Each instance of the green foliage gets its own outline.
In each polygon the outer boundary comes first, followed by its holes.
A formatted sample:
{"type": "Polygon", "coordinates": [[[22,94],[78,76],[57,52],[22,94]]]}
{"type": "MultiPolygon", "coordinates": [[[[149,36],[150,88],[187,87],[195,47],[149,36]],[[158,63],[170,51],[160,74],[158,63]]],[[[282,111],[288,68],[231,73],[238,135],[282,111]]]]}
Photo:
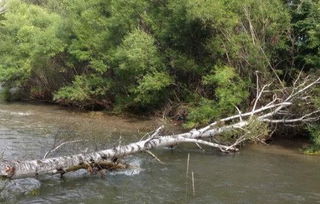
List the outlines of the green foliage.
{"type": "Polygon", "coordinates": [[[311,125],[313,126],[309,126],[308,130],[309,130],[311,138],[312,141],[315,145],[320,147],[320,125],[311,125]]]}
{"type": "Polygon", "coordinates": [[[273,64],[277,50],[281,48],[285,45],[286,39],[285,35],[289,27],[290,18],[286,9],[282,2],[278,0],[265,1],[261,0],[250,0],[240,1],[234,0],[230,1],[222,0],[193,0],[188,2],[188,14],[191,19],[197,19],[202,21],[207,30],[213,33],[206,43],[206,49],[217,59],[222,62],[227,63],[231,66],[241,70],[242,74],[248,75],[252,75],[256,69],[265,72],[269,70],[269,63],[273,64]]]}
{"type": "Polygon", "coordinates": [[[108,66],[106,61],[108,60],[108,52],[109,46],[110,41],[104,40],[109,38],[110,32],[106,27],[108,26],[111,9],[111,6],[109,5],[109,1],[101,1],[93,0],[89,1],[81,0],[74,0],[65,3],[67,14],[67,21],[65,26],[69,31],[72,36],[69,40],[71,40],[70,45],[68,48],[68,52],[74,57],[77,62],[81,62],[87,65],[87,67],[99,73],[103,73],[107,70],[108,66]]]}
{"type": "Polygon", "coordinates": [[[1,81],[9,86],[21,86],[28,80],[34,76],[34,70],[39,67],[44,67],[51,57],[64,50],[64,43],[59,37],[61,18],[59,15],[51,13],[42,8],[26,4],[16,0],[13,0],[8,2],[8,10],[4,16],[5,20],[2,21],[0,27],[0,59],[1,63],[0,68],[0,81],[1,81]]]}
{"type": "Polygon", "coordinates": [[[110,89],[111,85],[111,83],[107,80],[95,75],[88,75],[84,76],[76,76],[74,81],[73,81],[72,85],[63,87],[56,93],[55,92],[54,100],[59,101],[63,103],[69,103],[74,104],[80,106],[86,105],[100,96],[101,96],[105,95],[108,90],[110,89]]]}
{"type": "Polygon", "coordinates": [[[243,136],[247,141],[254,142],[258,142],[265,141],[269,136],[270,131],[269,124],[261,121],[257,120],[257,118],[252,117],[249,121],[248,127],[247,125],[243,131],[244,131],[243,136]]]}
{"type": "MultiPolygon", "coordinates": [[[[305,149],[304,148],[304,153],[311,154],[320,154],[320,125],[318,121],[311,124],[310,123],[307,127],[307,130],[309,134],[311,142],[311,145],[305,149]]],[[[315,110],[319,110],[320,106],[320,88],[318,87],[313,90],[313,91],[310,95],[312,96],[312,100],[313,104],[308,106],[311,108],[315,110]]]]}
{"type": "Polygon", "coordinates": [[[156,72],[158,73],[149,74],[145,75],[139,82],[138,86],[132,90],[135,95],[134,101],[143,105],[156,104],[160,101],[165,99],[164,98],[164,97],[168,91],[168,90],[165,89],[174,82],[173,81],[171,77],[166,73],[160,72],[156,72]]]}
{"type": "Polygon", "coordinates": [[[155,46],[155,42],[152,36],[142,31],[137,29],[127,35],[124,39],[122,43],[118,48],[114,56],[115,60],[119,66],[118,71],[121,78],[124,75],[129,75],[131,78],[134,74],[138,79],[140,75],[147,73],[153,72],[162,68],[162,64],[156,47],[155,46]]]}
{"type": "Polygon", "coordinates": [[[7,88],[20,87],[30,99],[52,101],[62,104],[70,104],[85,108],[97,106],[123,111],[153,111],[167,105],[173,107],[189,107],[188,126],[192,127],[203,124],[235,112],[235,106],[245,109],[251,106],[250,102],[254,96],[254,84],[256,70],[261,77],[261,84],[274,80],[275,72],[289,85],[298,71],[305,67],[307,71],[314,70],[320,65],[319,49],[320,45],[319,14],[319,1],[245,0],[161,0],[157,1],[137,0],[126,1],[98,0],[8,0],[8,10],[0,16],[0,83],[7,88]]]}
{"type": "Polygon", "coordinates": [[[228,113],[233,110],[234,110],[234,106],[238,105],[248,97],[247,86],[244,80],[239,77],[235,72],[234,68],[226,66],[220,67],[215,67],[214,71],[211,74],[204,76],[204,84],[209,85],[216,85],[215,94],[218,101],[217,107],[219,110],[220,114],[224,114],[228,113]]]}
{"type": "Polygon", "coordinates": [[[2,88],[0,91],[0,102],[6,102],[11,101],[10,93],[8,88],[2,88]]]}
{"type": "Polygon", "coordinates": [[[159,53],[155,45],[155,41],[153,37],[140,29],[135,29],[126,36],[125,36],[121,45],[117,48],[113,57],[113,62],[117,67],[114,71],[117,80],[115,88],[122,88],[117,92],[117,96],[120,106],[130,108],[133,106],[140,106],[155,105],[162,101],[165,88],[171,84],[172,80],[164,70],[165,70],[159,53]]]}
{"type": "Polygon", "coordinates": [[[320,154],[320,125],[318,124],[314,124],[316,125],[309,125],[308,129],[310,136],[311,142],[312,140],[312,145],[304,149],[304,153],[309,154],[320,154]]]}
{"type": "Polygon", "coordinates": [[[215,109],[215,102],[207,99],[201,99],[200,103],[199,103],[194,107],[190,108],[189,113],[187,119],[189,121],[185,124],[185,128],[192,128],[200,125],[209,123],[212,120],[216,118],[219,113],[217,109],[215,109]]]}
{"type": "Polygon", "coordinates": [[[294,45],[299,52],[298,53],[295,59],[295,63],[299,66],[303,66],[311,69],[316,67],[317,69],[320,65],[320,32],[320,2],[311,0],[303,1],[299,1],[295,0],[290,5],[290,10],[292,18],[292,28],[294,35],[295,40],[294,45]]]}
{"type": "Polygon", "coordinates": [[[199,19],[209,26],[217,27],[222,26],[226,28],[230,28],[228,27],[233,26],[237,23],[238,20],[236,14],[229,8],[228,7],[228,1],[224,0],[189,0],[185,3],[187,3],[188,12],[188,16],[193,19],[199,19]]]}
{"type": "Polygon", "coordinates": [[[220,141],[224,143],[233,144],[236,140],[249,143],[256,143],[263,142],[267,139],[268,139],[270,131],[269,124],[262,122],[258,120],[254,117],[252,117],[248,122],[249,124],[243,128],[241,129],[234,129],[230,131],[228,131],[217,137],[220,141]]]}
{"type": "Polygon", "coordinates": [[[211,73],[203,77],[203,83],[206,85],[215,87],[215,101],[211,101],[207,99],[203,99],[190,113],[188,117],[190,121],[189,126],[201,124],[205,124],[214,119],[216,119],[227,114],[234,112],[236,106],[243,102],[247,98],[249,94],[247,90],[247,84],[239,76],[232,67],[224,66],[220,67],[216,66],[211,73]]]}
{"type": "Polygon", "coordinates": [[[316,88],[314,90],[312,101],[313,102],[315,107],[320,108],[320,87],[316,88]]]}

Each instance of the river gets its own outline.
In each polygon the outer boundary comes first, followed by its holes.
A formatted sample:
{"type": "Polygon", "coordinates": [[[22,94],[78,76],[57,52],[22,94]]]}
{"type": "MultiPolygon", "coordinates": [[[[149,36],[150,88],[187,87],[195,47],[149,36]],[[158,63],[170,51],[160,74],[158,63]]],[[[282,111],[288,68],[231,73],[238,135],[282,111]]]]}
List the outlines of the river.
{"type": "MultiPolygon", "coordinates": [[[[285,142],[272,145],[249,145],[242,149],[240,153],[225,155],[209,148],[204,152],[193,145],[183,145],[173,149],[162,149],[154,151],[165,164],[161,164],[143,153],[128,157],[126,161],[136,167],[129,170],[93,176],[83,171],[68,174],[62,179],[57,176],[46,176],[34,179],[22,179],[0,182],[0,203],[95,203],[226,203],[320,203],[320,157],[303,155],[299,151],[299,145],[281,145],[289,142],[285,142]],[[190,161],[189,174],[186,176],[187,156],[190,152],[190,161]],[[192,187],[191,172],[194,173],[194,193],[192,187]]],[[[148,131],[157,127],[163,122],[158,119],[124,118],[113,116],[98,112],[80,112],[51,105],[13,104],[2,104],[0,106],[0,148],[1,156],[5,159],[36,159],[40,158],[55,145],[67,140],[83,140],[76,143],[63,146],[60,150],[49,155],[53,156],[92,151],[138,140],[148,131]]]]}

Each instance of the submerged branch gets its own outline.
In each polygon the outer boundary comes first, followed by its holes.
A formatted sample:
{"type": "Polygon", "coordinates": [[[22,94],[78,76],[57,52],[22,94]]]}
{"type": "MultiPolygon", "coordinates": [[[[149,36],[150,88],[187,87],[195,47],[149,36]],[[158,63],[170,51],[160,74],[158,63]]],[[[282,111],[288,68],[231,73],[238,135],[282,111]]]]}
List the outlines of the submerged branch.
{"type": "MultiPolygon", "coordinates": [[[[269,132],[261,129],[261,123],[280,123],[305,122],[319,118],[319,110],[307,113],[300,117],[295,119],[286,119],[282,112],[286,109],[289,115],[289,109],[297,100],[301,99],[301,95],[315,85],[319,83],[320,77],[318,79],[293,91],[289,96],[282,98],[273,97],[272,101],[263,106],[256,108],[259,100],[263,91],[267,86],[263,86],[258,93],[253,107],[250,112],[243,113],[238,109],[239,114],[228,117],[212,123],[200,129],[194,129],[188,132],[174,135],[159,135],[164,126],[159,127],[149,138],[133,143],[112,148],[91,153],[79,154],[68,156],[64,156],[52,158],[45,158],[41,160],[19,161],[0,161],[0,176],[7,178],[31,177],[43,174],[62,174],[82,168],[86,169],[90,172],[94,172],[97,170],[105,169],[110,170],[127,168],[129,166],[118,163],[118,158],[133,154],[140,152],[147,152],[155,158],[158,158],[149,150],[161,147],[172,146],[183,143],[193,143],[197,145],[201,144],[213,147],[223,152],[234,152],[239,150],[238,146],[247,141],[261,141],[261,135],[269,132]],[[233,142],[226,144],[219,142],[208,142],[207,139],[215,139],[213,141],[220,141],[216,138],[222,134],[234,134],[233,142]],[[238,123],[235,119],[241,119],[238,123]],[[222,126],[217,125],[222,123],[223,122],[222,126]]],[[[53,151],[68,143],[73,143],[78,141],[69,141],[61,144],[52,150],[53,151]]]]}

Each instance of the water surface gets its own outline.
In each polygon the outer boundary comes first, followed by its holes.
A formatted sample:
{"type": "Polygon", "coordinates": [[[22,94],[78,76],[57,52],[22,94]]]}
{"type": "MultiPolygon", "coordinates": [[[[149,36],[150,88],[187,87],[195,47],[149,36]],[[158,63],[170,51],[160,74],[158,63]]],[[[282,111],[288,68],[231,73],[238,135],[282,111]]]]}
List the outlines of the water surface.
{"type": "MultiPolygon", "coordinates": [[[[166,164],[162,165],[143,153],[128,157],[126,161],[137,167],[130,170],[102,175],[90,176],[85,171],[81,171],[67,175],[62,179],[57,176],[50,176],[34,179],[22,179],[0,184],[0,202],[7,203],[320,203],[320,158],[315,156],[308,156],[301,154],[296,146],[287,147],[280,145],[252,145],[245,148],[239,153],[231,155],[222,154],[210,148],[203,152],[193,145],[183,145],[173,149],[161,149],[154,152],[166,164]],[[190,163],[189,174],[186,175],[187,154],[190,153],[190,163]],[[191,172],[194,172],[195,184],[195,195],[192,191],[191,172]]],[[[21,104],[0,104],[0,150],[4,159],[36,159],[40,158],[55,145],[67,140],[80,139],[84,141],[71,145],[67,145],[51,156],[70,154],[80,152],[86,152],[135,141],[148,131],[157,127],[162,121],[154,120],[115,117],[101,113],[69,111],[57,106],[21,104]]]]}

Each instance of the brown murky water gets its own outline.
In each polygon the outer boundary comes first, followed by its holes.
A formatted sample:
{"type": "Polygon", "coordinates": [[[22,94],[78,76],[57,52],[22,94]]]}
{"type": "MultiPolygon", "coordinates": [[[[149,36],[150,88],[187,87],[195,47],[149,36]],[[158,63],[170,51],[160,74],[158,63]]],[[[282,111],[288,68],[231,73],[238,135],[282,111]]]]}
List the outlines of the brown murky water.
{"type": "MultiPolygon", "coordinates": [[[[224,155],[213,150],[209,149],[204,153],[192,145],[184,145],[173,149],[161,149],[154,152],[167,164],[161,165],[145,154],[138,154],[130,157],[126,160],[139,168],[116,173],[112,173],[103,178],[99,176],[88,176],[84,170],[69,174],[63,179],[56,177],[46,177],[35,179],[23,179],[6,182],[0,181],[0,202],[7,203],[320,203],[320,157],[302,155],[295,146],[285,147],[281,145],[254,145],[244,148],[241,152],[234,155],[224,155]],[[186,176],[186,163],[188,152],[191,156],[190,163],[190,172],[194,171],[195,181],[195,194],[193,195],[190,175],[186,176]]],[[[62,142],[65,138],[70,139],[81,139],[85,141],[71,145],[67,145],[54,155],[58,155],[89,151],[126,143],[137,140],[147,131],[158,127],[161,121],[157,120],[127,119],[108,115],[101,113],[86,113],[66,110],[56,106],[21,104],[0,104],[0,151],[5,159],[29,159],[40,158],[56,143],[62,142]]]]}

